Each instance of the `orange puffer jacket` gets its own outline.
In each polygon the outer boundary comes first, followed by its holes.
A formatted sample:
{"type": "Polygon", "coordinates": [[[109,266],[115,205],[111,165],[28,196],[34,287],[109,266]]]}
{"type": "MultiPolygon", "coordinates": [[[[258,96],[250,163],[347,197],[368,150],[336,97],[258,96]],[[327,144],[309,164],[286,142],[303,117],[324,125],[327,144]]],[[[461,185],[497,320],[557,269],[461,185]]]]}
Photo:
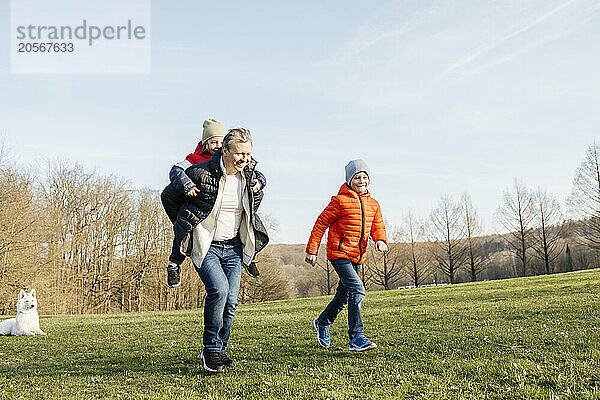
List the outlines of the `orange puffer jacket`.
{"type": "Polygon", "coordinates": [[[337,196],[333,196],[330,203],[319,216],[312,230],[306,249],[307,253],[316,255],[322,238],[327,228],[329,228],[327,244],[327,256],[329,260],[344,258],[356,264],[364,264],[369,234],[375,242],[381,240],[387,244],[387,237],[379,203],[367,193],[360,196],[345,183],[341,187],[337,196]]]}

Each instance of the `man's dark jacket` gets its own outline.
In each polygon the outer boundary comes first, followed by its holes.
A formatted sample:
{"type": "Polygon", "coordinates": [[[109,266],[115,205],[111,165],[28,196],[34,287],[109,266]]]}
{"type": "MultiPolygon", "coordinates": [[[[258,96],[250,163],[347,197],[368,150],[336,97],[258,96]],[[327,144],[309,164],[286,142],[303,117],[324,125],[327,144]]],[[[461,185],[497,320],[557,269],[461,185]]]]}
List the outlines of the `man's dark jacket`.
{"type": "MultiPolygon", "coordinates": [[[[180,245],[176,247],[181,249],[181,245],[196,226],[209,216],[216,202],[220,179],[223,174],[220,163],[222,150],[218,149],[213,155],[210,160],[190,166],[185,172],[195,184],[199,191],[195,197],[186,196],[171,183],[161,192],[161,199],[164,207],[169,217],[174,223],[175,242],[180,245]]],[[[255,254],[259,252],[267,245],[269,238],[265,227],[256,212],[262,200],[264,194],[262,189],[256,192],[252,191],[252,179],[254,170],[257,164],[256,160],[252,159],[243,170],[246,184],[245,194],[248,193],[250,208],[250,221],[254,230],[256,243],[255,248],[255,254]]]]}

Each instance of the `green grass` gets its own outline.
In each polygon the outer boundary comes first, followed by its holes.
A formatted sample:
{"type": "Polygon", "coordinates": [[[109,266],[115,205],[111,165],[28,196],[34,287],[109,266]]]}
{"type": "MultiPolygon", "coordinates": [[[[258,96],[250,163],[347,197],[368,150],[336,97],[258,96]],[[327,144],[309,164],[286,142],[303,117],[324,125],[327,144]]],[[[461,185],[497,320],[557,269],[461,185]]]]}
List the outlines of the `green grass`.
{"type": "Polygon", "coordinates": [[[324,297],[239,306],[230,343],[230,355],[236,359],[236,365],[224,374],[212,375],[204,373],[199,358],[201,347],[202,315],[200,310],[94,316],[50,316],[41,318],[41,328],[49,333],[47,337],[0,337],[0,399],[88,399],[92,398],[129,399],[191,399],[270,398],[369,399],[392,398],[455,399],[575,399],[600,398],[600,269],[566,274],[439,287],[368,293],[363,309],[365,333],[380,346],[375,350],[361,354],[350,353],[346,346],[347,315],[344,311],[332,327],[332,349],[326,350],[317,347],[311,321],[325,306],[330,298],[324,297]]]}

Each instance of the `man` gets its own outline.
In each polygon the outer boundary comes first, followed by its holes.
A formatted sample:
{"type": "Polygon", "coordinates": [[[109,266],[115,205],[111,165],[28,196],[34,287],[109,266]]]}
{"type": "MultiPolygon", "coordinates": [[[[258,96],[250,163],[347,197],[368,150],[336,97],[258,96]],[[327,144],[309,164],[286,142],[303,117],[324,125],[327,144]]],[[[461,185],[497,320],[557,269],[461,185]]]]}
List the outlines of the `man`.
{"type": "Polygon", "coordinates": [[[238,299],[242,267],[251,265],[256,254],[266,246],[268,239],[266,230],[256,212],[263,195],[262,189],[256,191],[252,190],[252,178],[257,162],[251,158],[252,142],[249,130],[238,128],[230,130],[223,140],[223,147],[215,152],[209,161],[193,165],[185,171],[198,189],[196,196],[188,198],[178,212],[174,227],[176,241],[186,248],[186,241],[191,232],[191,259],[206,289],[207,294],[204,307],[204,317],[203,350],[201,356],[204,368],[211,372],[223,372],[224,368],[234,362],[227,356],[226,351],[238,299]]]}
{"type": "MultiPolygon", "coordinates": [[[[171,222],[175,223],[179,209],[188,197],[195,197],[200,191],[189,177],[185,174],[185,170],[194,164],[210,160],[215,151],[221,148],[223,139],[226,134],[225,127],[218,121],[209,117],[203,124],[202,141],[198,143],[195,152],[190,154],[183,160],[173,166],[169,174],[171,183],[177,190],[165,190],[161,195],[162,204],[171,222]]],[[[175,239],[167,268],[167,285],[172,288],[181,285],[181,266],[187,255],[180,251],[180,244],[175,239]]],[[[263,174],[255,170],[253,190],[258,191],[266,187],[266,179],[263,174]]],[[[245,268],[250,276],[255,277],[259,276],[259,272],[254,263],[245,268]]]]}

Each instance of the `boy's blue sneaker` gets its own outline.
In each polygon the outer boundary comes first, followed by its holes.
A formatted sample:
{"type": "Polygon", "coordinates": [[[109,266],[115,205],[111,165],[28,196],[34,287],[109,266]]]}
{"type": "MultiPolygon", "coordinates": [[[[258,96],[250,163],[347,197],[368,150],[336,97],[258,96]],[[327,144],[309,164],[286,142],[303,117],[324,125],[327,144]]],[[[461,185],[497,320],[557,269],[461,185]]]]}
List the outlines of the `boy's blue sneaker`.
{"type": "Polygon", "coordinates": [[[376,348],[376,344],[372,342],[368,339],[362,333],[358,333],[349,343],[349,350],[354,351],[364,351],[376,348]]]}
{"type": "Polygon", "coordinates": [[[330,345],[329,326],[322,326],[318,324],[318,318],[313,321],[313,325],[317,333],[317,336],[318,344],[324,348],[328,348],[330,345]]]}

